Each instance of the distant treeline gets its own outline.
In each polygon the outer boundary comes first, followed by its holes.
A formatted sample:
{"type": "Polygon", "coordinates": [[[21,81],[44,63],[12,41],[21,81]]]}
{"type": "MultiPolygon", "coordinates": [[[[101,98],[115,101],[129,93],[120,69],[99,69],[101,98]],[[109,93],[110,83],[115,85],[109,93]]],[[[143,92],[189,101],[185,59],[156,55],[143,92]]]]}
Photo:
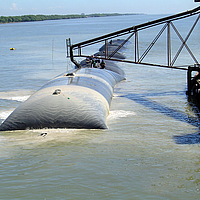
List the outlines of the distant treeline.
{"type": "Polygon", "coordinates": [[[6,23],[23,22],[38,21],[51,20],[68,19],[82,18],[93,17],[100,17],[113,16],[130,15],[134,15],[132,14],[125,14],[113,13],[111,14],[91,14],[87,15],[83,14],[79,15],[32,15],[14,16],[7,16],[9,17],[1,16],[0,19],[0,23],[6,23]]]}

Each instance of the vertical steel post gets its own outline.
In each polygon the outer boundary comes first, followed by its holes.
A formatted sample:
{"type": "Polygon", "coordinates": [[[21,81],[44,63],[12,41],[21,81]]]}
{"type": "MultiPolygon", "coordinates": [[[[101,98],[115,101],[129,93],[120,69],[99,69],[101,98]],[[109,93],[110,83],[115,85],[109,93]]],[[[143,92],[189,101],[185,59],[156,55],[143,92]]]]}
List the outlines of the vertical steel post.
{"type": "Polygon", "coordinates": [[[139,51],[138,38],[138,32],[136,28],[135,30],[135,63],[138,63],[139,59],[139,51]]]}
{"type": "Polygon", "coordinates": [[[167,52],[168,66],[169,68],[171,65],[171,26],[170,28],[171,22],[167,22],[167,52]]]}
{"type": "Polygon", "coordinates": [[[187,89],[187,94],[190,98],[191,94],[191,71],[192,71],[190,66],[188,67],[187,76],[187,87],[188,91],[187,89]]]}
{"type": "Polygon", "coordinates": [[[105,59],[108,58],[108,40],[105,40],[105,59]]]}
{"type": "Polygon", "coordinates": [[[78,46],[78,55],[81,56],[81,46],[78,46]]]}
{"type": "Polygon", "coordinates": [[[69,40],[71,39],[66,39],[66,44],[67,52],[67,56],[65,57],[69,57],[69,40]]]}
{"type": "Polygon", "coordinates": [[[69,42],[70,52],[70,58],[73,63],[79,68],[81,68],[80,62],[79,64],[74,58],[73,51],[73,45],[71,45],[71,41],[69,37],[69,41],[67,42],[69,42]]]}

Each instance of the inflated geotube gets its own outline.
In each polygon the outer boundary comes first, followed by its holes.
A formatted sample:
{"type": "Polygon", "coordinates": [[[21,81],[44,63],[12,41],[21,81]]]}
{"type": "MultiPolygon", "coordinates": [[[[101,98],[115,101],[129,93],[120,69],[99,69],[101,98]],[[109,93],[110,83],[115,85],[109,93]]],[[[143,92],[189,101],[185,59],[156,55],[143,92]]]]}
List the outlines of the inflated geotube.
{"type": "Polygon", "coordinates": [[[106,121],[109,111],[109,107],[112,99],[114,86],[119,82],[125,79],[124,73],[113,61],[105,61],[106,65],[105,69],[86,67],[86,61],[81,62],[82,68],[75,69],[60,75],[49,81],[29,98],[25,102],[21,103],[1,125],[0,127],[0,131],[6,131],[19,130],[32,129],[55,128],[65,128],[88,129],[107,129],[106,121]]]}
{"type": "Polygon", "coordinates": [[[2,131],[32,129],[53,128],[68,128],[91,129],[106,129],[106,118],[109,112],[109,106],[112,98],[114,85],[125,78],[123,76],[115,72],[104,69],[90,68],[81,68],[59,76],[49,82],[36,92],[26,101],[19,105],[3,123],[0,127],[0,131],[2,131]]]}
{"type": "MultiPolygon", "coordinates": [[[[125,59],[126,57],[122,54],[118,52],[116,52],[113,56],[112,53],[113,55],[113,51],[109,51],[107,52],[108,56],[111,56],[113,58],[121,59],[125,59]]],[[[105,51],[100,51],[94,54],[95,57],[100,56],[101,57],[105,57],[105,51]]]]}
{"type": "MultiPolygon", "coordinates": [[[[112,51],[112,52],[116,50],[120,46],[119,50],[118,51],[118,52],[122,52],[126,49],[127,45],[128,44],[131,42],[121,39],[117,39],[119,40],[109,40],[111,41],[107,43],[107,49],[108,51],[112,51]]],[[[105,45],[103,45],[99,50],[100,52],[105,51],[106,47],[105,49],[105,45]]]]}

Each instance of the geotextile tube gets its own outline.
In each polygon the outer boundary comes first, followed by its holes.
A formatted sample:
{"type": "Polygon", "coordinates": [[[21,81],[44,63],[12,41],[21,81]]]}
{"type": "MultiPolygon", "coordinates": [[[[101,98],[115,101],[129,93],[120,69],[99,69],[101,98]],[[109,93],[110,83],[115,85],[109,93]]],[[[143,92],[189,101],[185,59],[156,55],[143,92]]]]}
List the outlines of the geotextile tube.
{"type": "Polygon", "coordinates": [[[106,119],[109,113],[109,107],[112,99],[114,86],[119,82],[125,79],[123,70],[121,70],[113,61],[105,61],[106,66],[105,69],[87,67],[85,60],[82,63],[82,68],[75,69],[56,77],[48,82],[24,102],[20,104],[0,126],[0,131],[22,130],[29,129],[56,128],[66,128],[89,129],[106,129],[106,119]]]}

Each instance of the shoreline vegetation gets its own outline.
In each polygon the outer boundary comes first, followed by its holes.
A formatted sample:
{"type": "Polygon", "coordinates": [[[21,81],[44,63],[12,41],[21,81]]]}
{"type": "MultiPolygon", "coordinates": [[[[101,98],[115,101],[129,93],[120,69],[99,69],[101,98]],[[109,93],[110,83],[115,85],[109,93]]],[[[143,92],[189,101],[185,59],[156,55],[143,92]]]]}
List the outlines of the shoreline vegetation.
{"type": "Polygon", "coordinates": [[[94,17],[100,17],[115,16],[132,15],[139,15],[137,14],[122,14],[116,13],[98,14],[89,14],[87,15],[83,13],[79,15],[72,14],[74,15],[31,15],[13,16],[0,16],[0,24],[10,23],[23,22],[39,21],[52,20],[69,19],[83,18],[94,17]]]}

